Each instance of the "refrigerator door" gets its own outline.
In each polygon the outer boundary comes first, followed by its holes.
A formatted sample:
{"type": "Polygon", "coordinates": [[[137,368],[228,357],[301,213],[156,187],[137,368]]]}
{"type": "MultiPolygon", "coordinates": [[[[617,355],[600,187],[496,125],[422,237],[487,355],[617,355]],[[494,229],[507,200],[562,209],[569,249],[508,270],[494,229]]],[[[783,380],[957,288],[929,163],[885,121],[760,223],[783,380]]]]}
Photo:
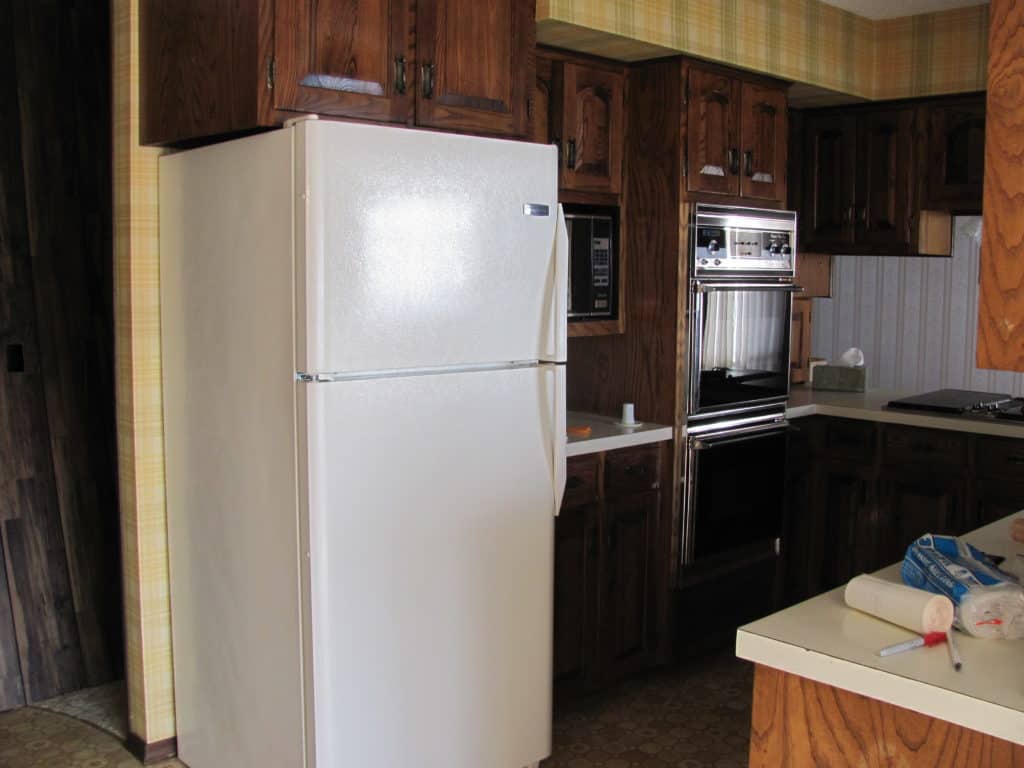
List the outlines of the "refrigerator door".
{"type": "Polygon", "coordinates": [[[500,371],[470,372],[298,385],[307,410],[311,619],[316,767],[371,766],[378,768],[520,768],[549,755],[551,718],[553,542],[556,445],[564,441],[564,367],[544,366],[500,371]]]}
{"type": "Polygon", "coordinates": [[[302,121],[291,128],[295,133],[297,370],[312,373],[338,373],[565,359],[566,249],[557,235],[557,153],[553,146],[414,130],[322,121],[302,121]]]}

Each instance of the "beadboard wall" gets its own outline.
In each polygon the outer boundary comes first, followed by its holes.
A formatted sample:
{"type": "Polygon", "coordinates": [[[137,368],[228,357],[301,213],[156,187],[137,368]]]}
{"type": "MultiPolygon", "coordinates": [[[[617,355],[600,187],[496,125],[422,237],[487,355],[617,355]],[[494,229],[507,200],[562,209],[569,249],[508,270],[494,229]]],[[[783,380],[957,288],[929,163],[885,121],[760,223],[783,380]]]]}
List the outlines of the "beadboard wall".
{"type": "Polygon", "coordinates": [[[1024,374],[978,369],[975,365],[978,301],[979,252],[981,217],[957,217],[954,229],[954,254],[951,259],[844,256],[833,257],[832,299],[814,299],[812,341],[812,354],[833,361],[846,349],[855,345],[865,352],[869,387],[893,389],[913,393],[948,387],[1024,395],[1024,374]]]}

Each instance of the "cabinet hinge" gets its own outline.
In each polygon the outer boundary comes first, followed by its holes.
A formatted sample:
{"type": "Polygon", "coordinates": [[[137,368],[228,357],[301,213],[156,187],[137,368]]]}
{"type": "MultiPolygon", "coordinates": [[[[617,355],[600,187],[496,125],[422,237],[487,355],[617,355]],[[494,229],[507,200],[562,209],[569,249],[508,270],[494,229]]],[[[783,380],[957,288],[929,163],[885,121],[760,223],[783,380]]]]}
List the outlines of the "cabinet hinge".
{"type": "Polygon", "coordinates": [[[267,63],[266,86],[270,90],[274,89],[276,77],[276,57],[272,56],[268,56],[267,63]]]}
{"type": "Polygon", "coordinates": [[[533,109],[533,97],[531,96],[527,98],[526,105],[526,114],[528,119],[532,119],[533,109]]]}

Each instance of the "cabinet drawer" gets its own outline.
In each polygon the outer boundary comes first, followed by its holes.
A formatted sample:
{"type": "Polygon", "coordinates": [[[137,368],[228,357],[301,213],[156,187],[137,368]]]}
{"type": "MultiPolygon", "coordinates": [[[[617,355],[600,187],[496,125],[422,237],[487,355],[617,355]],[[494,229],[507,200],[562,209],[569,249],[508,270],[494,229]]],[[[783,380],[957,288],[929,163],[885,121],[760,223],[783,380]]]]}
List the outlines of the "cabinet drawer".
{"type": "Polygon", "coordinates": [[[883,455],[885,463],[895,463],[933,466],[938,465],[953,469],[966,470],[967,458],[967,436],[963,433],[902,426],[887,426],[884,431],[883,446],[883,455]]]}
{"type": "Polygon", "coordinates": [[[659,467],[659,446],[655,444],[608,452],[605,461],[605,486],[607,495],[619,494],[625,492],[654,489],[658,487],[659,481],[658,473],[659,467]]]}
{"type": "Polygon", "coordinates": [[[563,502],[563,507],[571,507],[589,503],[598,500],[598,483],[600,459],[600,454],[596,454],[574,457],[567,460],[566,486],[563,502]]]}
{"type": "Polygon", "coordinates": [[[996,478],[1018,479],[1024,476],[1024,439],[977,437],[975,466],[977,475],[996,478]]]}
{"type": "Polygon", "coordinates": [[[873,462],[875,454],[875,444],[876,426],[873,422],[845,419],[828,419],[825,425],[824,434],[824,447],[827,454],[832,457],[848,459],[855,463],[864,464],[873,462]]]}

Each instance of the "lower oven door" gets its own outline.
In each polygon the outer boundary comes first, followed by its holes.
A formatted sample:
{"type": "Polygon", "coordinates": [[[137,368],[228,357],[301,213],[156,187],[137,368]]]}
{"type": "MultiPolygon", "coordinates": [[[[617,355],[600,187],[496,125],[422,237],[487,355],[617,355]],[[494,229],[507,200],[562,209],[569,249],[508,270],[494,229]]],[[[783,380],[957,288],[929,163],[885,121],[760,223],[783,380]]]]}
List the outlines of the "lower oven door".
{"type": "Polygon", "coordinates": [[[721,413],[758,404],[784,401],[789,394],[790,356],[790,334],[793,293],[802,290],[791,284],[769,283],[699,282],[692,284],[690,296],[691,307],[688,414],[692,416],[721,413]]]}
{"type": "Polygon", "coordinates": [[[687,436],[682,554],[683,570],[716,572],[738,568],[778,556],[783,526],[787,421],[779,419],[770,422],[687,436]]]}

